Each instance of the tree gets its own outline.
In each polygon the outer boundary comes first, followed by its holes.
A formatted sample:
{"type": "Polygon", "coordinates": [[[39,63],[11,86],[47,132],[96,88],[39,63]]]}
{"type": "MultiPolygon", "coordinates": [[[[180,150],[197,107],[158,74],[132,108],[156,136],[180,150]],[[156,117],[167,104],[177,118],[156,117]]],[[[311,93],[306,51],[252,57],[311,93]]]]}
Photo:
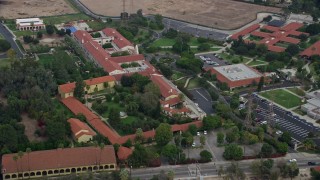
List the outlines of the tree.
{"type": "Polygon", "coordinates": [[[217,141],[218,145],[220,145],[224,143],[224,136],[223,132],[218,132],[217,135],[217,141]]]}
{"type": "Polygon", "coordinates": [[[270,157],[268,156],[272,155],[273,151],[273,147],[269,144],[265,143],[261,148],[261,149],[260,153],[262,157],[270,157]]]}
{"type": "Polygon", "coordinates": [[[268,52],[265,56],[265,60],[269,62],[275,61],[279,58],[279,54],[274,52],[268,52]]]}
{"type": "Polygon", "coordinates": [[[226,168],[227,176],[231,179],[244,180],[246,178],[245,174],[239,167],[238,163],[236,163],[232,162],[230,166],[226,168]]]}
{"type": "Polygon", "coordinates": [[[119,177],[120,175],[120,180],[129,180],[129,175],[127,170],[126,169],[122,169],[120,172],[119,177]]]}
{"type": "Polygon", "coordinates": [[[196,125],[195,124],[191,124],[190,126],[189,124],[188,130],[193,136],[197,135],[197,129],[198,129],[196,125]]]}
{"type": "Polygon", "coordinates": [[[7,41],[3,39],[0,39],[0,52],[4,52],[10,49],[11,47],[10,43],[7,41]]]}
{"type": "Polygon", "coordinates": [[[284,142],[278,142],[276,145],[276,149],[278,153],[287,153],[288,149],[288,144],[284,142]]]}
{"type": "Polygon", "coordinates": [[[287,52],[292,56],[293,56],[299,53],[299,46],[294,44],[290,44],[286,49],[285,51],[287,52]]]}
{"type": "Polygon", "coordinates": [[[43,33],[40,31],[38,32],[37,33],[37,38],[40,39],[43,37],[43,33]]]}
{"type": "Polygon", "coordinates": [[[79,79],[76,81],[76,83],[74,91],[74,96],[81,99],[82,97],[83,99],[84,94],[85,82],[84,84],[83,80],[79,79]]]}
{"type": "Polygon", "coordinates": [[[315,143],[312,139],[308,139],[304,141],[303,140],[303,144],[305,148],[305,150],[313,149],[315,147],[315,143]]]}
{"type": "Polygon", "coordinates": [[[203,135],[201,135],[200,138],[200,143],[202,147],[206,144],[206,137],[203,135]]]}
{"type": "Polygon", "coordinates": [[[299,168],[296,162],[292,162],[288,165],[287,166],[288,170],[288,174],[291,179],[299,175],[299,168]]]}
{"type": "Polygon", "coordinates": [[[291,142],[291,138],[292,140],[291,134],[288,132],[287,131],[283,132],[283,133],[278,139],[279,141],[284,142],[288,144],[292,143],[291,142]]]}
{"type": "Polygon", "coordinates": [[[171,130],[171,126],[169,124],[165,123],[161,123],[157,129],[156,128],[155,136],[155,140],[158,146],[164,146],[169,143],[172,139],[173,138],[173,134],[171,130]]]}
{"type": "Polygon", "coordinates": [[[165,77],[170,78],[172,76],[173,72],[171,68],[172,67],[167,66],[169,65],[164,64],[160,64],[159,67],[159,68],[161,72],[165,77]]]}
{"type": "Polygon", "coordinates": [[[272,166],[273,168],[274,161],[270,159],[266,160],[262,160],[254,161],[252,162],[251,167],[252,171],[255,175],[260,176],[260,179],[270,179],[271,172],[272,166]]]}
{"type": "Polygon", "coordinates": [[[312,35],[316,35],[320,33],[320,24],[318,23],[314,23],[316,24],[311,24],[306,27],[306,32],[310,34],[312,37],[312,35]]]}
{"type": "Polygon", "coordinates": [[[200,51],[206,51],[210,50],[210,45],[206,43],[203,43],[199,45],[197,49],[200,51]]]}
{"type": "Polygon", "coordinates": [[[175,163],[178,159],[178,155],[180,152],[180,151],[177,146],[176,146],[172,144],[169,144],[165,145],[162,149],[161,154],[165,157],[169,159],[171,161],[175,161],[175,163]]]}
{"type": "Polygon", "coordinates": [[[46,30],[47,34],[52,35],[54,32],[54,26],[52,25],[46,25],[46,30]]]}
{"type": "Polygon", "coordinates": [[[257,89],[258,92],[260,92],[263,87],[264,83],[264,76],[262,76],[259,81],[257,89]]]}
{"type": "Polygon", "coordinates": [[[23,35],[23,39],[24,43],[28,44],[32,42],[33,42],[34,39],[30,36],[29,35],[25,35],[24,37],[23,35]]]}
{"type": "Polygon", "coordinates": [[[225,152],[224,150],[223,157],[227,160],[238,160],[242,159],[243,153],[243,149],[237,145],[235,144],[230,144],[225,147],[225,152]]]}
{"type": "Polygon", "coordinates": [[[7,56],[11,61],[15,59],[16,55],[16,53],[11,47],[7,52],[7,56]]]}
{"type": "Polygon", "coordinates": [[[222,122],[220,117],[216,115],[214,116],[208,115],[210,116],[206,116],[203,120],[203,128],[207,130],[210,130],[220,128],[222,126],[222,122]]]}
{"type": "Polygon", "coordinates": [[[239,138],[239,129],[236,127],[235,126],[232,130],[226,133],[226,140],[229,144],[230,143],[237,141],[239,138]]]}
{"type": "Polygon", "coordinates": [[[141,128],[137,128],[135,135],[136,135],[135,139],[137,143],[138,142],[139,143],[143,141],[144,138],[143,131],[141,128]]]}
{"type": "Polygon", "coordinates": [[[201,151],[200,154],[201,160],[206,161],[204,162],[208,162],[211,161],[213,157],[211,153],[209,151],[205,150],[201,151]]]}
{"type": "Polygon", "coordinates": [[[175,176],[175,174],[173,170],[171,170],[167,173],[168,179],[169,180],[173,180],[175,176]]]}

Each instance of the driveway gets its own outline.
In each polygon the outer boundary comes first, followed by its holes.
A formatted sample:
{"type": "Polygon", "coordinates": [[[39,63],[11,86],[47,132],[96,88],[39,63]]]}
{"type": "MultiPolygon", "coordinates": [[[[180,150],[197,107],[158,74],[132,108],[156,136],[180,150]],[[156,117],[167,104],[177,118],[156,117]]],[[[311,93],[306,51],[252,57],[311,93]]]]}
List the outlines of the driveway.
{"type": "Polygon", "coordinates": [[[193,96],[194,97],[193,101],[198,104],[199,108],[204,111],[207,115],[213,114],[214,112],[212,106],[212,101],[211,97],[207,91],[203,88],[195,88],[197,89],[192,89],[188,90],[193,96]]]}
{"type": "Polygon", "coordinates": [[[0,33],[11,45],[12,49],[14,49],[17,54],[18,57],[23,58],[24,54],[24,53],[19,47],[15,41],[15,38],[7,28],[8,27],[4,26],[1,22],[0,25],[0,33]]]}
{"type": "Polygon", "coordinates": [[[204,61],[204,63],[203,68],[214,67],[216,67],[228,65],[228,62],[227,62],[221,58],[220,60],[218,57],[217,57],[212,53],[201,53],[201,55],[194,55],[198,58],[201,59],[200,56],[202,56],[208,59],[208,61],[213,61],[213,62],[218,64],[215,65],[211,65],[205,62],[207,61],[204,61]]]}

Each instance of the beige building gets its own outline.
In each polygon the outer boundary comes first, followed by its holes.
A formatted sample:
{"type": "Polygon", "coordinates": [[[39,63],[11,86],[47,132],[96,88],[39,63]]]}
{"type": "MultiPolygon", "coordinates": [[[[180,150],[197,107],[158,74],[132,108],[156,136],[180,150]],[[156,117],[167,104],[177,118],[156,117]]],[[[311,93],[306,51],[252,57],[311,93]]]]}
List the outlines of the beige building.
{"type": "Polygon", "coordinates": [[[73,139],[74,137],[74,140],[80,143],[86,143],[93,140],[93,138],[96,134],[87,124],[83,122],[78,119],[72,118],[71,118],[67,121],[70,123],[73,139]]]}
{"type": "Polygon", "coordinates": [[[104,148],[96,147],[87,147],[69,148],[50,150],[38,151],[27,153],[20,157],[16,154],[6,154],[2,156],[2,175],[4,180],[9,180],[35,178],[40,178],[45,177],[66,175],[74,173],[75,174],[87,172],[108,171],[112,171],[116,170],[116,158],[113,146],[105,146],[104,148]]]}
{"type": "MultiPolygon", "coordinates": [[[[113,76],[101,76],[103,77],[94,78],[87,80],[84,81],[86,86],[85,85],[84,91],[89,94],[95,92],[97,92],[103,90],[107,88],[112,88],[115,86],[116,80],[113,76]]],[[[61,98],[73,97],[74,95],[74,91],[76,84],[74,81],[73,83],[69,83],[61,85],[59,85],[58,89],[59,95],[60,93],[61,98]]]]}

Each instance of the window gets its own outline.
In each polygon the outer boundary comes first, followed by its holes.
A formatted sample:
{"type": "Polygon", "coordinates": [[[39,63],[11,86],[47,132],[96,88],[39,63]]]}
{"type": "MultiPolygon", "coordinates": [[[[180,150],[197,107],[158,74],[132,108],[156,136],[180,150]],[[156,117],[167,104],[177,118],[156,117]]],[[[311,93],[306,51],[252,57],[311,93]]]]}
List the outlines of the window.
{"type": "Polygon", "coordinates": [[[65,172],[63,168],[62,170],[61,168],[60,173],[64,173],[65,172]]]}
{"type": "Polygon", "coordinates": [[[71,170],[72,173],[75,173],[76,171],[75,167],[74,169],[73,167],[71,170]]]}
{"type": "Polygon", "coordinates": [[[81,170],[81,168],[77,168],[77,172],[80,172],[81,170]]]}
{"type": "Polygon", "coordinates": [[[105,164],[104,169],[109,169],[109,167],[110,166],[106,165],[105,164]]]}
{"type": "Polygon", "coordinates": [[[38,176],[42,175],[40,174],[42,173],[38,171],[36,174],[38,176]]]}
{"type": "Polygon", "coordinates": [[[31,171],[30,176],[35,176],[35,174],[36,173],[32,172],[31,171]]]}
{"type": "Polygon", "coordinates": [[[29,173],[24,173],[24,177],[29,177],[29,173]]]}
{"type": "Polygon", "coordinates": [[[54,174],[58,174],[59,172],[59,170],[54,170],[54,174]]]}
{"type": "Polygon", "coordinates": [[[46,170],[45,172],[44,170],[42,173],[43,176],[46,176],[47,174],[46,170]]]}
{"type": "Polygon", "coordinates": [[[5,179],[10,179],[10,175],[5,175],[5,179]]]}
{"type": "Polygon", "coordinates": [[[70,169],[66,169],[66,173],[70,173],[70,169]]]}
{"type": "Polygon", "coordinates": [[[48,172],[49,176],[51,174],[53,174],[53,172],[54,171],[50,170],[48,172]]]}
{"type": "Polygon", "coordinates": [[[13,173],[12,178],[17,178],[17,176],[18,175],[14,174],[13,173]]]}
{"type": "Polygon", "coordinates": [[[114,165],[110,165],[110,168],[113,169],[114,167],[114,165]]]}
{"type": "Polygon", "coordinates": [[[100,171],[102,168],[103,170],[103,166],[99,166],[100,171]]]}
{"type": "Polygon", "coordinates": [[[84,167],[83,166],[82,171],[87,171],[87,169],[88,168],[84,167]]]}

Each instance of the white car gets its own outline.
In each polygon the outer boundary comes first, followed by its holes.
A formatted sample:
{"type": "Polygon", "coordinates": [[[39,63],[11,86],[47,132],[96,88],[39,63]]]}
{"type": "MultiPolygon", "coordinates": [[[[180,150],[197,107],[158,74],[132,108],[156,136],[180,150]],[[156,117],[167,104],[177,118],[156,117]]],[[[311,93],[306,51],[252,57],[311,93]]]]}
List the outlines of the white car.
{"type": "Polygon", "coordinates": [[[267,124],[267,121],[263,121],[259,124],[263,125],[267,124]]]}
{"type": "Polygon", "coordinates": [[[193,142],[192,147],[195,147],[197,145],[194,143],[193,142]]]}
{"type": "Polygon", "coordinates": [[[277,135],[282,135],[283,133],[283,132],[279,130],[277,131],[276,132],[277,135]]]}
{"type": "Polygon", "coordinates": [[[200,132],[197,132],[197,136],[200,136],[200,132]]]}
{"type": "Polygon", "coordinates": [[[297,162],[297,160],[295,159],[290,159],[289,161],[290,163],[297,162]]]}
{"type": "Polygon", "coordinates": [[[204,131],[204,135],[207,135],[207,131],[204,131]]]}

